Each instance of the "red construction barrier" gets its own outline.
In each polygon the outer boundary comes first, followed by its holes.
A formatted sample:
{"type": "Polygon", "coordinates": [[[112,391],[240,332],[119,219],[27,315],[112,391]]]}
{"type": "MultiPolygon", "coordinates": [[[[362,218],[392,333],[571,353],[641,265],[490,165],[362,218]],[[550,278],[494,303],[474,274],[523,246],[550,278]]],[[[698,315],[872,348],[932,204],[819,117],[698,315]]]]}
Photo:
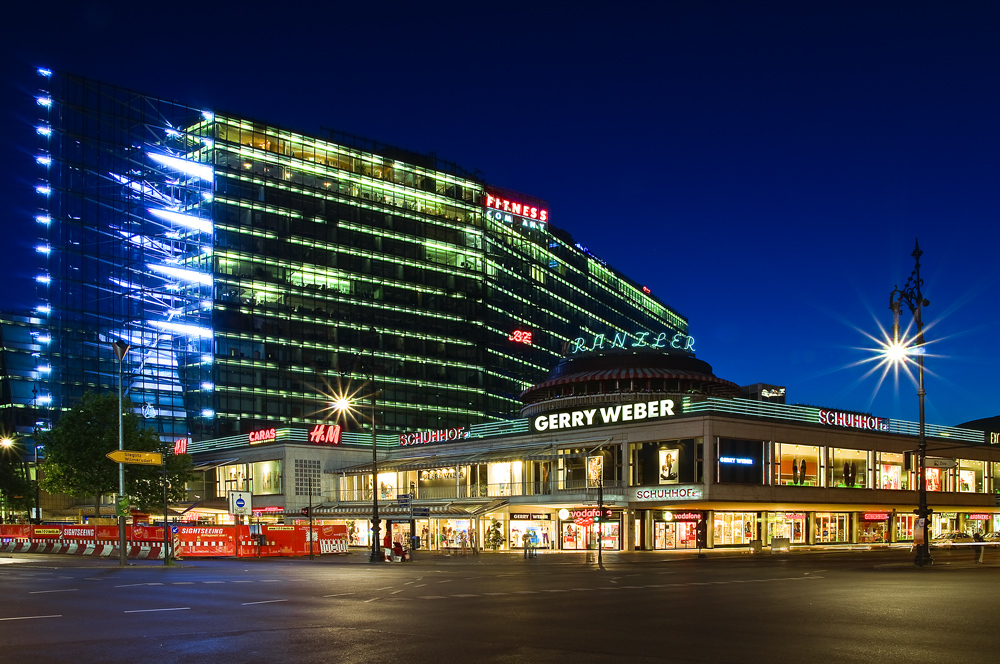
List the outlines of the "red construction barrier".
{"type": "MultiPolygon", "coordinates": [[[[305,525],[264,525],[260,527],[262,542],[255,539],[249,526],[203,526],[171,525],[170,530],[174,558],[220,556],[304,556],[309,554],[309,527],[305,525]]],[[[85,525],[71,524],[36,526],[18,524],[0,526],[0,551],[19,553],[58,553],[80,555],[117,556],[119,531],[115,525],[85,525]]],[[[163,558],[163,526],[132,526],[127,529],[128,558],[163,558]]],[[[345,525],[313,525],[313,554],[348,553],[348,531],[345,525]]]]}

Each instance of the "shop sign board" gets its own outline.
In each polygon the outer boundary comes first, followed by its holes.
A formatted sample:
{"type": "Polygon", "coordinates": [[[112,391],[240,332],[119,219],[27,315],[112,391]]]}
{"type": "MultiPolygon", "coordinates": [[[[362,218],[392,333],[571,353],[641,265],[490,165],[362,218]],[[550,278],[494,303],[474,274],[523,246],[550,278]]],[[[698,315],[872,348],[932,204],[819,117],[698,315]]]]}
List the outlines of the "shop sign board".
{"type": "Polygon", "coordinates": [[[671,349],[694,353],[694,337],[675,331],[667,331],[656,333],[648,331],[638,331],[631,334],[623,332],[615,332],[612,337],[603,333],[588,337],[579,337],[567,342],[566,350],[568,355],[606,350],[634,348],[671,349]]]}
{"type": "Polygon", "coordinates": [[[972,513],[974,514],[969,514],[967,518],[970,520],[990,520],[992,515],[987,513],[972,513]]]}
{"type": "Polygon", "coordinates": [[[676,486],[669,486],[649,488],[639,487],[632,488],[630,500],[634,502],[684,501],[699,500],[703,499],[703,487],[700,485],[676,486]]]}
{"type": "Polygon", "coordinates": [[[622,404],[607,407],[562,411],[537,416],[531,420],[532,431],[541,432],[585,428],[631,422],[638,422],[662,419],[673,416],[681,411],[681,405],[670,398],[652,401],[622,404]]]}
{"type": "Polygon", "coordinates": [[[277,441],[277,429],[272,427],[272,428],[258,430],[249,432],[248,435],[248,442],[250,445],[277,441]]]}
{"type": "Polygon", "coordinates": [[[885,512],[865,512],[862,516],[862,521],[884,521],[889,519],[889,513],[885,512]]]}
{"type": "Polygon", "coordinates": [[[468,438],[470,434],[468,430],[464,427],[457,427],[449,429],[400,434],[399,443],[402,446],[431,443],[434,442],[443,442],[468,438]]]}
{"type": "Polygon", "coordinates": [[[534,521],[551,520],[551,515],[546,513],[511,513],[510,516],[511,520],[527,520],[534,521]]]}
{"type": "Polygon", "coordinates": [[[819,412],[819,423],[826,425],[852,428],[876,431],[889,431],[889,420],[870,415],[821,409],[819,412]]]}

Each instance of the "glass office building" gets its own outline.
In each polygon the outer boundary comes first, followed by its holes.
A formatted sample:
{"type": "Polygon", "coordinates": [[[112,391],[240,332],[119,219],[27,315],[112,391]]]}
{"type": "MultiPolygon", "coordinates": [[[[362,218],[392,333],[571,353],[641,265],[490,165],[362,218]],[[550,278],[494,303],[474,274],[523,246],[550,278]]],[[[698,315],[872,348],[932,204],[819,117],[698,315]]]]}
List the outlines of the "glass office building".
{"type": "MultiPolygon", "coordinates": [[[[37,276],[40,356],[51,369],[41,389],[54,410],[71,406],[85,391],[115,389],[120,370],[127,394],[164,439],[192,436],[196,441],[270,427],[329,421],[331,395],[340,389],[376,394],[379,433],[448,428],[509,419],[520,411],[520,391],[541,380],[568,351],[626,344],[664,344],[687,338],[687,320],[551,224],[550,207],[541,199],[503,189],[435,158],[331,132],[315,136],[242,117],[165,101],[103,83],[40,70],[36,98],[37,182],[40,271],[37,276]],[[121,339],[131,347],[120,364],[111,345],[121,339]]],[[[354,429],[372,426],[364,416],[354,429]]]]}

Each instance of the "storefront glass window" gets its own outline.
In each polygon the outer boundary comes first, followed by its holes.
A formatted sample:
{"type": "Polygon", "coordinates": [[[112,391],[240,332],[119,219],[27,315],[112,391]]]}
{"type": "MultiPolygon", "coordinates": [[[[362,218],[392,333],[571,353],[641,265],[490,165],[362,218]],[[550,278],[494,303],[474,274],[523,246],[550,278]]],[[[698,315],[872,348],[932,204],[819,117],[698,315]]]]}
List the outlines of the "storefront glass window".
{"type": "Polygon", "coordinates": [[[560,525],[561,548],[565,550],[577,550],[596,549],[597,545],[598,530],[597,526],[600,525],[602,546],[603,550],[616,550],[620,549],[621,512],[614,512],[610,517],[606,516],[599,524],[595,524],[592,519],[582,518],[571,520],[562,521],[560,525]]]}
{"type": "Polygon", "coordinates": [[[984,489],[983,479],[985,462],[982,461],[959,459],[958,478],[958,485],[957,490],[960,492],[969,492],[982,493],[984,489]]]}
{"type": "Polygon", "coordinates": [[[554,534],[552,530],[552,520],[540,518],[548,515],[520,513],[510,513],[510,548],[515,549],[523,549],[526,543],[536,549],[551,549],[554,541],[554,534]]]}
{"type": "Polygon", "coordinates": [[[522,461],[493,463],[488,464],[488,492],[490,496],[502,496],[521,495],[522,473],[522,461]]]}
{"type": "Polygon", "coordinates": [[[896,542],[913,541],[913,533],[916,516],[912,514],[904,514],[895,516],[895,534],[896,542]]]}
{"type": "Polygon", "coordinates": [[[892,453],[880,452],[878,456],[876,471],[876,484],[878,489],[904,490],[909,488],[909,479],[910,473],[904,469],[904,459],[902,453],[892,453]]]}
{"type": "Polygon", "coordinates": [[[850,515],[847,513],[815,513],[815,543],[821,543],[850,542],[850,515]]]}
{"type": "Polygon", "coordinates": [[[735,545],[748,544],[753,540],[757,539],[757,516],[755,512],[716,512],[714,516],[714,542],[715,546],[726,545],[735,545]]]}
{"type": "Polygon", "coordinates": [[[766,514],[767,532],[767,539],[765,543],[769,543],[775,538],[787,538],[790,544],[804,544],[807,540],[806,514],[801,512],[775,512],[766,514]]]}
{"type": "Polygon", "coordinates": [[[819,471],[820,447],[781,443],[777,443],[775,447],[775,484],[786,485],[796,485],[819,486],[819,471]]]}
{"type": "Polygon", "coordinates": [[[698,521],[694,519],[688,520],[673,520],[672,515],[670,520],[657,520],[653,522],[654,532],[653,548],[658,550],[681,549],[692,549],[697,548],[697,527],[698,521]]]}
{"type": "Polygon", "coordinates": [[[858,543],[884,543],[889,541],[889,513],[883,512],[866,512],[860,514],[860,519],[858,523],[858,543]]]}
{"type": "Polygon", "coordinates": [[[829,457],[828,486],[835,487],[862,488],[868,486],[868,466],[869,452],[865,451],[840,448],[829,448],[829,457]]]}

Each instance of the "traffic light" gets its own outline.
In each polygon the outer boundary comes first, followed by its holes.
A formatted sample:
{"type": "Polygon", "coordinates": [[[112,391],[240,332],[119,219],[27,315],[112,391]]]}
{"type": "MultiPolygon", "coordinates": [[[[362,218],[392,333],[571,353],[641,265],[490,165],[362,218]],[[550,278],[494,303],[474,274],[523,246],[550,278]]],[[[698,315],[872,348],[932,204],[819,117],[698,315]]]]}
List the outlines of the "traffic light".
{"type": "Polygon", "coordinates": [[[311,510],[307,507],[305,507],[301,509],[301,513],[303,517],[304,516],[308,517],[311,510]]]}
{"type": "Polygon", "coordinates": [[[698,548],[707,548],[707,522],[703,519],[698,521],[697,530],[697,544],[698,548]]]}

